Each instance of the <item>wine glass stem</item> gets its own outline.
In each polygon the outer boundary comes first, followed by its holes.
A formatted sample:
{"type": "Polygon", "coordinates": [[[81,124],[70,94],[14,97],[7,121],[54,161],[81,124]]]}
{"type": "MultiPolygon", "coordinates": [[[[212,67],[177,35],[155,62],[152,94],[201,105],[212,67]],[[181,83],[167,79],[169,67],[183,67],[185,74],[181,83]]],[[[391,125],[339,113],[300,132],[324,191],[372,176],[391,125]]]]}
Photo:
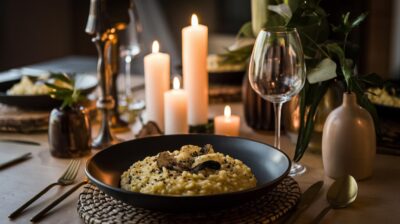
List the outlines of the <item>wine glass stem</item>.
{"type": "Polygon", "coordinates": [[[281,122],[281,118],[282,102],[277,102],[279,103],[273,103],[274,107],[275,117],[275,137],[274,146],[279,149],[280,149],[280,138],[281,122]]]}

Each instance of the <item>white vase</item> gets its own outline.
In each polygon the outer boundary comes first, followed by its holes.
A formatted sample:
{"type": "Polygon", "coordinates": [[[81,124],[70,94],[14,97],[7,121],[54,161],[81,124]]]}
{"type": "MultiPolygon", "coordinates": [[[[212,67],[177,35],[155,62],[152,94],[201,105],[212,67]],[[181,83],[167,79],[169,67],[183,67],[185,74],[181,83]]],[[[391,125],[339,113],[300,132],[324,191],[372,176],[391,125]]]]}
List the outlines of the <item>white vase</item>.
{"type": "Polygon", "coordinates": [[[369,112],[357,104],[357,99],[355,93],[344,93],[342,105],[331,112],[326,120],[323,131],[322,140],[322,155],[325,174],[332,178],[337,178],[349,174],[353,176],[358,180],[367,178],[372,175],[373,167],[376,151],[376,138],[373,120],[369,112]]]}

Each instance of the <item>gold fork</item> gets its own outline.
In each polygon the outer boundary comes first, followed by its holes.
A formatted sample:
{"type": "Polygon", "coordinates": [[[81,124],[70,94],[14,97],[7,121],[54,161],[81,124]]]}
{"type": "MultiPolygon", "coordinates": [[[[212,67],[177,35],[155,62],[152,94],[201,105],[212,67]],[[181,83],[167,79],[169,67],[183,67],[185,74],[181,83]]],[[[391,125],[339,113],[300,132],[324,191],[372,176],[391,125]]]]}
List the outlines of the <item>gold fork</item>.
{"type": "Polygon", "coordinates": [[[87,180],[89,179],[85,178],[83,180],[72,187],[71,188],[70,190],[66,192],[46,207],[43,209],[33,217],[30,221],[33,222],[37,222],[44,218],[47,213],[52,209],[55,207],[70,195],[73,193],[83,185],[84,185],[90,182],[87,180]]]}
{"type": "Polygon", "coordinates": [[[62,175],[56,182],[49,185],[36,195],[12,213],[9,216],[10,219],[16,218],[19,214],[21,214],[24,209],[26,208],[43,195],[53,187],[57,185],[66,186],[66,185],[70,185],[75,181],[80,165],[80,160],[72,160],[69,164],[66,170],[62,175]]]}

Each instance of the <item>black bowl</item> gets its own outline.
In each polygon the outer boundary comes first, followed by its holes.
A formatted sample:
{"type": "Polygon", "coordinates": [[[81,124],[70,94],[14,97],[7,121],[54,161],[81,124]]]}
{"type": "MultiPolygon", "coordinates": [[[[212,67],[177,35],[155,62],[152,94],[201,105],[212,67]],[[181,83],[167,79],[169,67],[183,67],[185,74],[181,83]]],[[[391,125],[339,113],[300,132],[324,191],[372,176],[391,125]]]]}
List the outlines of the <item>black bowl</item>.
{"type": "Polygon", "coordinates": [[[87,163],[85,172],[92,183],[105,193],[132,206],[154,210],[174,212],[190,212],[202,210],[208,210],[225,208],[241,204],[248,201],[258,198],[270,191],[287,176],[291,163],[286,154],[266,144],[242,138],[213,135],[165,135],[138,139],[129,141],[114,145],[94,155],[87,163]],[[120,176],[126,170],[135,162],[143,159],[147,156],[152,156],[162,151],[178,149],[183,145],[188,144],[199,145],[212,144],[215,150],[233,157],[242,161],[251,168],[256,177],[258,182],[255,188],[237,192],[212,195],[196,196],[167,196],[147,194],[126,191],[120,188],[120,176]]]}
{"type": "MultiPolygon", "coordinates": [[[[62,101],[51,98],[49,95],[7,95],[7,90],[11,88],[16,83],[20,82],[20,79],[12,80],[0,83],[0,103],[2,103],[10,106],[14,106],[25,109],[34,110],[49,110],[53,108],[57,107],[61,105],[62,101]]],[[[96,77],[92,75],[78,75],[79,81],[78,88],[84,96],[85,95],[91,93],[97,86],[98,81],[96,77]]]]}

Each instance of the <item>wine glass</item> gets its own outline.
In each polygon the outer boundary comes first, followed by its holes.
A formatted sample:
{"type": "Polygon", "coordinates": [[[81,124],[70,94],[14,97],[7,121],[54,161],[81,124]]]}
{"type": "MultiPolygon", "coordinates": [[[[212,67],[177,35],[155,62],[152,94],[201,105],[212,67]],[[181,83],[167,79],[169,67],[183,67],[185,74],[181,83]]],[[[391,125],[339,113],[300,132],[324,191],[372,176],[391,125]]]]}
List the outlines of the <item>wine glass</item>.
{"type": "Polygon", "coordinates": [[[130,0],[130,6],[128,10],[129,18],[129,22],[124,29],[119,32],[120,42],[120,56],[124,64],[125,70],[124,77],[124,99],[126,106],[128,106],[132,100],[132,92],[131,90],[132,86],[131,73],[132,59],[139,54],[141,50],[140,45],[140,41],[141,25],[139,21],[138,15],[134,1],[135,0],[130,0]]]}
{"type": "MultiPolygon", "coordinates": [[[[260,31],[255,42],[249,65],[249,78],[252,88],[264,99],[273,103],[275,114],[275,139],[274,146],[280,150],[280,134],[281,112],[282,104],[290,100],[294,95],[298,94],[304,85],[306,76],[305,67],[304,56],[299,35],[295,28],[277,27],[271,27],[260,31]]],[[[293,161],[289,176],[295,176],[304,173],[306,169],[304,166],[293,161]]]]}

